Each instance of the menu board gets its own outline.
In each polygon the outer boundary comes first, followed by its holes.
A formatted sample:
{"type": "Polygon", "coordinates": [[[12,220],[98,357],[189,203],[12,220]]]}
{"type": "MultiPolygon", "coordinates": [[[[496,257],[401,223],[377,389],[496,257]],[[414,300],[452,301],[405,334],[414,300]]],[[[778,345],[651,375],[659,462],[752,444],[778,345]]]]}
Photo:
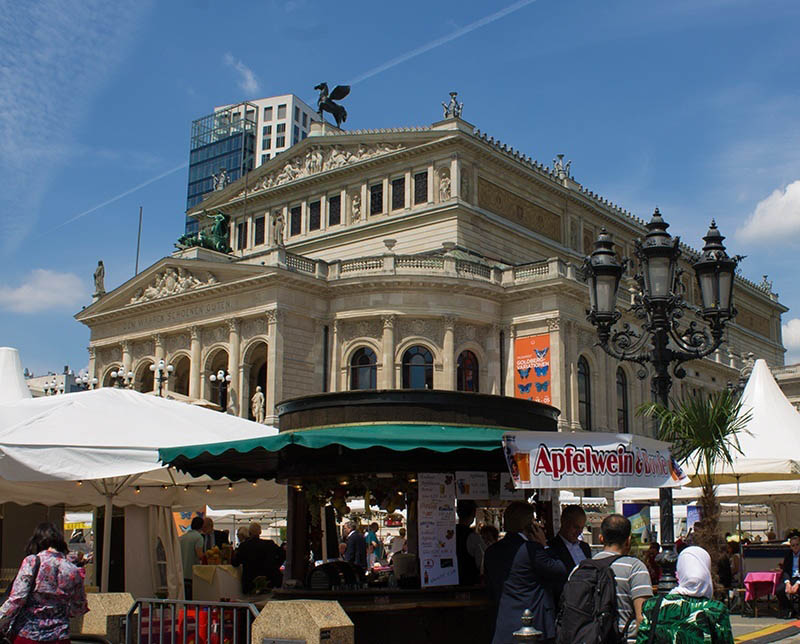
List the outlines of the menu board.
{"type": "Polygon", "coordinates": [[[486,472],[470,471],[468,472],[456,472],[456,493],[457,499],[471,499],[484,500],[489,498],[488,476],[486,472]]]}
{"type": "Polygon", "coordinates": [[[458,584],[458,571],[456,550],[455,483],[454,473],[420,473],[418,477],[419,492],[418,505],[418,523],[420,574],[422,588],[427,587],[458,584]]]}

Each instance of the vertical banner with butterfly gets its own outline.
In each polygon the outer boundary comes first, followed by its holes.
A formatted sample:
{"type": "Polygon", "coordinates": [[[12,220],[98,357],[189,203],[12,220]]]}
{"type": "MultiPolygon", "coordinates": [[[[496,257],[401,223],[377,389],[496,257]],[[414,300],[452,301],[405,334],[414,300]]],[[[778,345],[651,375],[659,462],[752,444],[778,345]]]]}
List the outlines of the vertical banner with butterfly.
{"type": "Polygon", "coordinates": [[[550,338],[549,333],[516,338],[514,344],[514,397],[521,398],[547,404],[552,403],[551,390],[551,371],[550,338]]]}

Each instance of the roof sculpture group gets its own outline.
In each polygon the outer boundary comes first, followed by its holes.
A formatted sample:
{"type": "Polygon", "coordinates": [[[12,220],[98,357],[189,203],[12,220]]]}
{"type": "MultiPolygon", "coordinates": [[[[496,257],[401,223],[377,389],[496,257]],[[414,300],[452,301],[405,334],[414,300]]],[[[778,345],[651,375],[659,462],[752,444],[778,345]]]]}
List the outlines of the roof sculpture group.
{"type": "Polygon", "coordinates": [[[317,103],[318,107],[318,112],[321,119],[326,111],[332,115],[336,122],[336,126],[340,129],[342,123],[346,121],[347,117],[347,112],[345,108],[334,101],[341,100],[348,96],[350,89],[350,85],[339,85],[329,92],[327,83],[323,82],[313,88],[319,91],[319,95],[317,103]]]}

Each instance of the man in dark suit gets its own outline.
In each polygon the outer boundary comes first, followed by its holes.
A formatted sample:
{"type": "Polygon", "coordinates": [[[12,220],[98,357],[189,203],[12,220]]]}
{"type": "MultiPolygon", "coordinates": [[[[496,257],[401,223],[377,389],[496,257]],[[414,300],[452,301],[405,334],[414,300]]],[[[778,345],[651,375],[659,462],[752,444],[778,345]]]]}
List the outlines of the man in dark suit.
{"type": "MultiPolygon", "coordinates": [[[[564,565],[568,574],[582,561],[591,557],[591,550],[588,544],[578,539],[586,524],[586,513],[580,505],[567,505],[562,511],[559,531],[548,543],[548,550],[553,557],[559,559],[564,565]]],[[[554,598],[557,606],[560,598],[560,590],[554,598]]]]}
{"type": "Polygon", "coordinates": [[[785,557],[781,567],[782,575],[781,580],[776,593],[782,610],[785,617],[792,617],[792,599],[800,595],[800,535],[795,534],[790,537],[790,546],[791,550],[785,557]]]}
{"type": "Polygon", "coordinates": [[[543,529],[533,521],[534,507],[528,503],[517,501],[507,507],[504,516],[505,537],[488,548],[484,556],[484,568],[487,588],[496,606],[496,617],[492,644],[510,644],[513,632],[520,628],[522,615],[525,609],[530,609],[533,615],[533,625],[544,634],[543,642],[550,642],[555,636],[555,621],[556,613],[553,592],[560,589],[566,581],[567,572],[563,564],[545,549],[546,539],[543,529]]]}
{"type": "Polygon", "coordinates": [[[283,560],[283,553],[279,546],[272,540],[265,540],[260,538],[261,530],[260,524],[254,522],[250,524],[248,531],[249,538],[241,543],[232,556],[232,566],[242,565],[242,589],[245,594],[251,594],[254,589],[254,580],[258,577],[266,577],[273,587],[280,587],[282,581],[280,567],[283,560]]]}
{"type": "Polygon", "coordinates": [[[345,542],[346,546],[343,559],[353,564],[365,572],[367,567],[366,556],[366,542],[364,536],[357,530],[356,525],[353,521],[348,521],[344,524],[345,542]]]}

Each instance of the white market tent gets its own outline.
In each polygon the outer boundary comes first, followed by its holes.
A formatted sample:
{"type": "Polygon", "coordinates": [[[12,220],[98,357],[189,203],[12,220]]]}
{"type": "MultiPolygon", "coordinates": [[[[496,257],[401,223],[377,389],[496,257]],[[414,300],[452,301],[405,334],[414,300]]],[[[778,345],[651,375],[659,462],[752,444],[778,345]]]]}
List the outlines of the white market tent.
{"type": "MultiPolygon", "coordinates": [[[[243,507],[285,505],[285,488],[274,483],[259,482],[255,487],[246,482],[233,483],[194,479],[161,466],[158,459],[158,448],[217,442],[223,436],[231,440],[263,437],[277,433],[277,429],[218,412],[124,389],[103,388],[95,390],[34,399],[28,398],[0,403],[0,500],[23,504],[32,503],[105,506],[105,517],[111,517],[113,505],[156,505],[164,509],[174,507],[202,508],[214,494],[215,503],[243,507]]],[[[15,364],[6,355],[6,364],[13,368],[0,373],[0,392],[22,378],[18,355],[15,364]]],[[[104,521],[102,588],[107,589],[111,520],[104,521]]],[[[165,530],[169,524],[168,512],[163,512],[160,520],[165,530]]],[[[176,548],[172,542],[164,548],[176,548]]]]}

